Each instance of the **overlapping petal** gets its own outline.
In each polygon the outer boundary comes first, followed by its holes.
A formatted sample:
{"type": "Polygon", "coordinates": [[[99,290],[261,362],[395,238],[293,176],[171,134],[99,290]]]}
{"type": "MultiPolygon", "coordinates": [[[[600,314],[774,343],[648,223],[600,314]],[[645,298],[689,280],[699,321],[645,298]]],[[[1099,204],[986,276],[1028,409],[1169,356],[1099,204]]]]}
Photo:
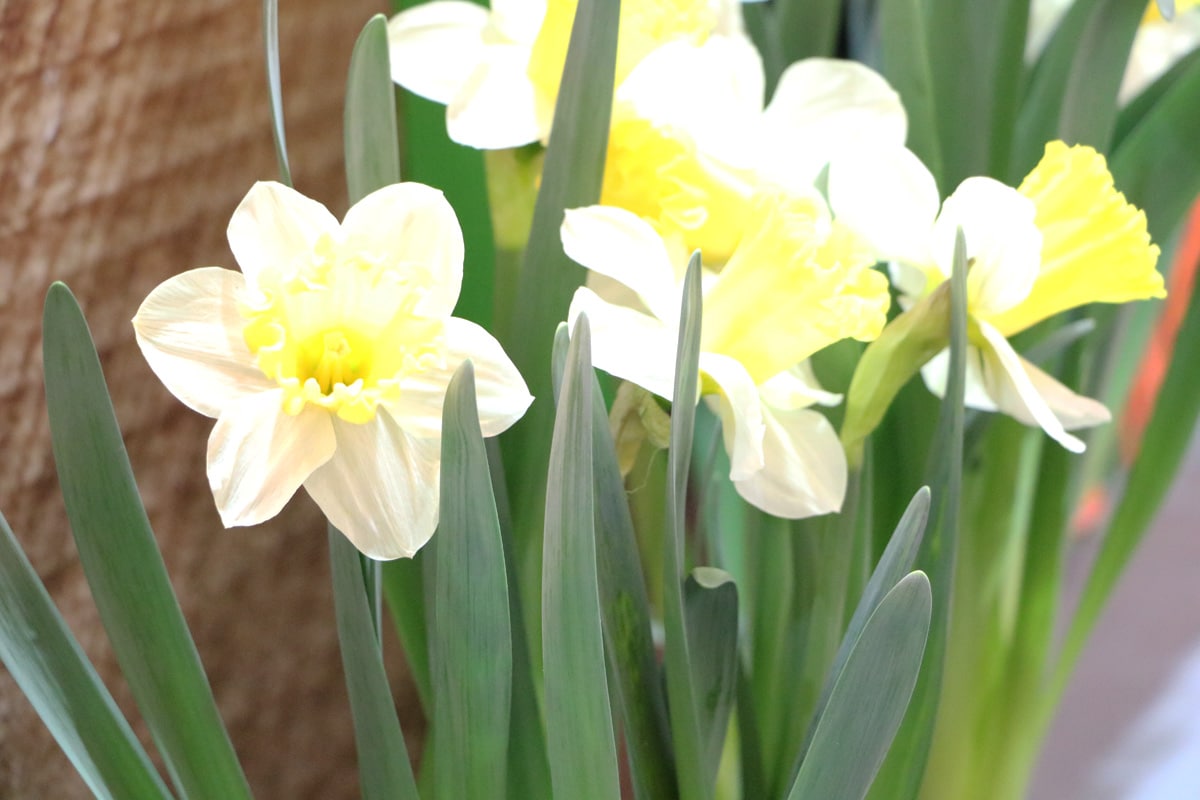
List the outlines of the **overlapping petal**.
{"type": "Polygon", "coordinates": [[[168,280],[154,289],[141,305],[133,321],[137,341],[148,364],[172,394],[190,408],[215,419],[231,404],[250,395],[270,389],[274,386],[262,373],[241,332],[243,321],[238,310],[238,294],[245,290],[245,279],[241,273],[216,267],[208,267],[189,271],[168,280]]]}
{"type": "Polygon", "coordinates": [[[701,352],[699,365],[704,382],[712,384],[707,393],[715,392],[714,407],[721,418],[724,441],[731,465],[731,480],[744,480],[764,468],[763,440],[765,432],[762,405],[755,382],[743,365],[735,359],[715,353],[701,352]]]}
{"type": "Polygon", "coordinates": [[[584,286],[574,294],[569,311],[568,321],[572,327],[580,314],[586,314],[592,331],[592,363],[598,368],[636,384],[668,400],[672,399],[677,328],[642,312],[609,303],[584,286]]]}
{"type": "Polygon", "coordinates": [[[422,3],[395,16],[388,22],[388,39],[392,80],[415,94],[442,104],[449,104],[462,90],[477,65],[484,57],[484,34],[489,24],[489,13],[487,9],[468,0],[442,0],[438,2],[422,3]]]}
{"type": "Polygon", "coordinates": [[[287,266],[310,259],[319,239],[337,236],[340,224],[325,206],[280,183],[266,181],[255,183],[234,212],[227,229],[228,242],[236,260],[248,280],[253,286],[259,273],[266,268],[287,266]]]}
{"type": "Polygon", "coordinates": [[[304,486],[331,522],[366,556],[382,560],[412,556],[430,539],[437,525],[439,494],[440,440],[409,436],[385,410],[368,423],[360,425],[334,420],[333,427],[337,445],[334,455],[304,481],[304,486]]]}
{"type": "Polygon", "coordinates": [[[774,409],[764,403],[760,412],[765,426],[762,444],[764,461],[761,469],[741,479],[735,478],[734,485],[739,494],[752,505],[778,517],[796,519],[840,511],[845,496],[847,477],[846,457],[837,435],[829,421],[820,413],[805,409],[784,410],[774,409]]]}

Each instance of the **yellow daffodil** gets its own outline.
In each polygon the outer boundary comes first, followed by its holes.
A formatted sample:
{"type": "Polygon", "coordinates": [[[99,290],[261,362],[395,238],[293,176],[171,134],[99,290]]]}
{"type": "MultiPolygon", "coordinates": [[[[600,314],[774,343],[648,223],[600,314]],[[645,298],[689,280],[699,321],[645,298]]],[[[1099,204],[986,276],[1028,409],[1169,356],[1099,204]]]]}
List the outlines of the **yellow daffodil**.
{"type": "Polygon", "coordinates": [[[750,221],[750,199],[759,184],[768,183],[806,192],[825,164],[864,149],[904,144],[907,119],[897,94],[877,73],[852,61],[807,58],[784,71],[771,102],[764,108],[764,76],[761,60],[753,45],[741,37],[712,37],[700,44],[682,40],[666,43],[643,58],[616,90],[601,203],[629,209],[650,221],[664,237],[681,239],[688,250],[700,249],[709,265],[718,266],[730,257],[750,221]]]}
{"type": "MultiPolygon", "coordinates": [[[[971,350],[967,359],[967,406],[1002,411],[1027,424],[1037,425],[1068,449],[1082,452],[1084,444],[1066,431],[1107,422],[1110,413],[1098,402],[1078,395],[1018,355],[1006,338],[1062,311],[1097,301],[1113,303],[1164,296],[1162,276],[1155,270],[1159,249],[1150,243],[1144,213],[1130,205],[1116,189],[1103,157],[1091,148],[1048,143],[1043,159],[1016,190],[988,178],[969,178],[940,206],[934,179],[916,157],[902,148],[879,151],[830,168],[829,198],[838,220],[870,241],[881,259],[892,261],[892,274],[906,307],[931,294],[951,273],[956,230],[963,229],[967,250],[971,350]]],[[[947,354],[943,352],[922,369],[927,385],[939,394],[945,386],[947,354]]]]}
{"type": "MultiPolygon", "coordinates": [[[[734,485],[746,501],[780,517],[801,518],[840,509],[846,485],[846,460],[836,434],[824,416],[808,408],[815,402],[837,402],[840,398],[821,391],[800,365],[816,351],[843,338],[871,339],[883,328],[889,301],[885,276],[870,268],[875,259],[863,243],[832,219],[822,198],[814,192],[801,195],[763,189],[751,199],[746,232],[719,274],[706,278],[698,396],[704,396],[721,417],[734,485]]],[[[625,209],[595,206],[568,211],[561,230],[564,249],[574,261],[631,289],[643,309],[613,304],[586,287],[578,289],[570,309],[571,320],[586,312],[592,328],[594,365],[671,400],[681,289],[676,265],[687,256],[674,241],[665,241],[646,220],[625,209]]]]}
{"type": "MultiPolygon", "coordinates": [[[[578,0],[492,0],[490,11],[466,0],[433,0],[394,16],[388,26],[393,81],[417,94],[446,105],[449,137],[462,144],[481,149],[502,149],[547,140],[578,0]]],[[[734,0],[625,0],[621,8],[616,77],[617,84],[656,46],[677,39],[700,43],[715,35],[741,35],[740,4],[734,0]]]]}
{"type": "Polygon", "coordinates": [[[152,369],[174,395],[193,410],[217,420],[208,443],[207,476],[225,526],[257,524],[276,515],[301,485],[362,553],[380,560],[411,556],[431,537],[437,522],[442,403],[449,380],[465,358],[475,363],[482,433],[495,436],[520,418],[532,400],[522,379],[496,340],[476,324],[451,317],[462,279],[463,241],[456,217],[440,192],[417,183],[398,184],[376,191],[352,207],[341,224],[324,206],[278,183],[256,183],[237,208],[228,227],[228,240],[242,272],[213,267],[192,270],[165,281],[146,298],[133,321],[139,345],[152,369]]]}
{"type": "MultiPolygon", "coordinates": [[[[1181,59],[1200,45],[1200,0],[1175,0],[1175,13],[1172,19],[1164,19],[1155,0],[1149,0],[1141,23],[1135,36],[1119,93],[1119,103],[1124,104],[1140,93],[1181,59]]],[[[1034,0],[1031,4],[1026,49],[1026,59],[1031,62],[1038,57],[1071,4],[1070,0],[1034,0]]]]}

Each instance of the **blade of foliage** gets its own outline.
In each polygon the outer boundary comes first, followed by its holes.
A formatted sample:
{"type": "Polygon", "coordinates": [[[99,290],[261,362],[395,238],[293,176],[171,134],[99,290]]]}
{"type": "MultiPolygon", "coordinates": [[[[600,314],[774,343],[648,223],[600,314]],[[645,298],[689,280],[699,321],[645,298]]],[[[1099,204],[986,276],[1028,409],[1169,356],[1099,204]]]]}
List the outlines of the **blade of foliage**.
{"type": "Polygon", "coordinates": [[[281,182],[291,187],[292,181],[287,151],[282,100],[278,31],[278,0],[263,0],[263,26],[265,65],[274,144],[281,182]]]}
{"type": "Polygon", "coordinates": [[[932,67],[931,36],[927,14],[927,3],[922,0],[889,0],[879,4],[878,27],[881,39],[882,73],[899,93],[908,116],[909,125],[907,145],[926,164],[934,175],[940,178],[943,174],[942,144],[939,139],[939,107],[932,67]]]}
{"type": "Polygon", "coordinates": [[[0,514],[0,660],[31,703],[94,796],[116,800],[166,799],[171,796],[126,720],[68,628],[17,541],[4,517],[0,514]]]}
{"type": "Polygon", "coordinates": [[[413,559],[399,559],[382,564],[381,582],[384,598],[405,655],[410,674],[413,679],[421,704],[427,715],[432,715],[432,680],[430,675],[428,633],[425,614],[425,592],[422,572],[424,555],[422,549],[413,559]]]}
{"type": "Polygon", "coordinates": [[[842,800],[858,800],[865,797],[908,707],[922,662],[930,621],[932,601],[929,579],[920,571],[907,574],[878,604],[849,649],[842,668],[832,675],[828,700],[816,722],[813,738],[799,773],[788,794],[789,800],[808,798],[838,798],[842,800]]]}
{"type": "Polygon", "coordinates": [[[685,620],[692,657],[692,685],[697,696],[705,699],[697,710],[704,757],[702,779],[708,784],[715,784],[736,690],[738,632],[738,592],[732,577],[724,571],[709,567],[697,567],[687,578],[683,590],[685,620]]]}
{"type": "Polygon", "coordinates": [[[1102,152],[1107,150],[1116,120],[1117,96],[1134,36],[1143,14],[1144,5],[1126,0],[1077,0],[1063,17],[1036,64],[1018,120],[1014,154],[1008,177],[1016,179],[1028,172],[1041,156],[1045,143],[1054,139],[1063,139],[1072,144],[1090,144],[1102,152]]]}
{"type": "Polygon", "coordinates": [[[1110,523],[1100,550],[1089,574],[1068,631],[1056,670],[1054,689],[1046,705],[1053,707],[1114,587],[1157,512],[1187,451],[1200,409],[1200,372],[1195,367],[1200,357],[1200,281],[1193,288],[1185,319],[1177,337],[1169,368],[1157,398],[1153,414],[1142,439],[1140,454],[1131,471],[1123,494],[1110,523]]]}
{"type": "Polygon", "coordinates": [[[559,232],[565,209],[594,204],[599,198],[606,151],[615,66],[619,0],[580,0],[572,29],[542,177],[529,238],[519,277],[509,336],[503,343],[537,399],[509,436],[510,478],[518,536],[527,536],[519,541],[522,572],[533,582],[537,573],[537,539],[531,538],[542,510],[540,500],[552,427],[551,386],[546,366],[550,361],[553,329],[566,315],[571,295],[583,281],[584,270],[564,255],[559,232]]]}
{"type": "Polygon", "coordinates": [[[496,797],[497,787],[505,786],[512,683],[512,647],[504,555],[498,516],[493,499],[489,465],[476,407],[474,372],[469,360],[460,367],[449,385],[443,408],[440,508],[435,561],[435,608],[438,621],[431,644],[437,760],[437,797],[458,800],[496,797]]]}
{"type": "Polygon", "coordinates": [[[681,800],[699,800],[712,797],[713,787],[707,779],[705,740],[701,731],[700,699],[693,683],[692,665],[694,660],[683,604],[683,576],[687,478],[694,432],[696,399],[699,383],[698,367],[701,320],[700,256],[698,252],[691,257],[684,284],[673,393],[666,508],[668,520],[664,565],[664,623],[666,631],[665,660],[670,715],[681,800]]]}
{"type": "Polygon", "coordinates": [[[361,789],[364,800],[418,800],[417,790],[387,678],[364,583],[357,549],[331,524],[328,533],[333,591],[338,634],[355,732],[361,789]]]}
{"type": "Polygon", "coordinates": [[[950,610],[952,602],[962,477],[964,409],[967,339],[966,247],[961,228],[956,239],[950,289],[950,367],[927,472],[933,498],[928,529],[920,547],[917,563],[929,576],[935,599],[921,673],[903,724],[885,761],[873,797],[916,797],[924,773],[939,705],[950,610]]]}
{"type": "Polygon", "coordinates": [[[1113,153],[1117,152],[1121,147],[1126,137],[1146,119],[1151,116],[1155,107],[1177,84],[1182,77],[1192,74],[1196,63],[1200,61],[1200,48],[1186,55],[1136,96],[1119,111],[1113,135],[1113,153]]]}
{"type": "Polygon", "coordinates": [[[577,320],[568,352],[550,457],[546,499],[544,562],[542,583],[543,653],[548,753],[555,797],[612,800],[620,796],[615,744],[607,682],[597,574],[591,420],[593,399],[589,330],[584,316],[577,320]]]}
{"type": "Polygon", "coordinates": [[[1195,146],[1200,136],[1200,57],[1193,57],[1185,70],[1177,75],[1175,81],[1149,113],[1129,132],[1111,159],[1115,184],[1131,202],[1144,210],[1152,239],[1161,244],[1168,241],[1200,191],[1200,150],[1195,146]]]}
{"type": "Polygon", "coordinates": [[[220,718],[194,644],[175,597],[137,489],[95,349],[79,306],[66,286],[56,282],[47,293],[43,319],[45,383],[54,454],[68,516],[88,583],[121,669],[179,793],[186,797],[249,798],[249,789],[220,718]]]}
{"type": "Polygon", "coordinates": [[[358,36],[351,55],[344,112],[344,154],[350,203],[354,203],[377,189],[399,182],[401,177],[394,87],[391,79],[386,18],[378,13],[368,21],[358,36]]]}

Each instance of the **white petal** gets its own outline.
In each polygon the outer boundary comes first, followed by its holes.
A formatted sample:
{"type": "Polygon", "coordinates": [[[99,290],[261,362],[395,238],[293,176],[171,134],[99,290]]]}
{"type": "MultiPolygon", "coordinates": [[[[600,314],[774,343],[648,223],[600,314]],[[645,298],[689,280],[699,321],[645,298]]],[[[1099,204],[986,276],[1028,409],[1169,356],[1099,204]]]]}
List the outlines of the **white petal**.
{"type": "Polygon", "coordinates": [[[280,183],[267,181],[254,184],[232,215],[227,231],[229,245],[241,269],[250,283],[254,284],[259,273],[268,267],[286,268],[298,260],[307,261],[311,258],[317,240],[326,235],[336,237],[339,227],[337,220],[323,205],[280,183]]]}
{"type": "Polygon", "coordinates": [[[489,15],[486,8],[466,0],[437,0],[418,5],[391,18],[387,26],[392,80],[415,94],[445,105],[450,103],[461,90],[484,54],[484,32],[488,25],[489,15]]]}
{"type": "Polygon", "coordinates": [[[343,223],[344,246],[351,255],[366,254],[383,262],[410,272],[430,290],[415,306],[416,313],[432,317],[445,317],[451,314],[459,296],[463,271],[464,247],[462,232],[454,211],[440,191],[422,184],[409,182],[384,187],[363,198],[349,210],[343,223]]]}
{"type": "Polygon", "coordinates": [[[592,362],[595,367],[635,384],[668,400],[672,400],[676,349],[676,329],[655,318],[643,313],[607,302],[585,287],[577,288],[569,310],[568,321],[572,328],[580,313],[586,313],[592,334],[592,362]]]}
{"type": "MultiPolygon", "coordinates": [[[[964,405],[969,408],[995,412],[999,410],[986,385],[982,354],[977,347],[968,347],[965,360],[966,366],[964,393],[964,405]]],[[[930,360],[921,370],[922,377],[928,389],[938,397],[944,397],[946,386],[948,381],[949,361],[949,349],[944,349],[930,360]]]]}
{"type": "Polygon", "coordinates": [[[728,36],[744,34],[744,27],[742,9],[742,0],[709,0],[709,6],[715,11],[717,22],[714,35],[728,36]]]}
{"type": "Polygon", "coordinates": [[[746,501],[774,516],[796,519],[838,511],[843,503],[847,479],[847,467],[845,455],[837,434],[824,416],[815,411],[800,409],[785,411],[763,406],[763,418],[766,427],[763,444],[764,464],[762,469],[744,479],[734,481],[735,488],[746,501]]]}
{"type": "Polygon", "coordinates": [[[327,517],[363,554],[381,561],[412,556],[431,538],[437,525],[439,496],[440,440],[409,437],[382,408],[371,423],[360,425],[333,419],[337,448],[333,457],[305,481],[304,486],[327,517]]]}
{"type": "Polygon", "coordinates": [[[814,373],[810,359],[805,361],[769,379],[759,386],[758,390],[764,402],[778,410],[793,410],[807,407],[816,404],[827,406],[837,406],[843,399],[841,394],[826,391],[820,385],[814,373]]]}
{"type": "Polygon", "coordinates": [[[721,395],[711,404],[721,417],[724,443],[731,463],[731,479],[735,481],[745,479],[762,469],[764,463],[763,438],[765,432],[762,403],[752,377],[741,363],[729,357],[713,353],[701,352],[700,357],[700,371],[720,387],[721,395]]]}
{"type": "Polygon", "coordinates": [[[259,369],[242,336],[245,321],[238,312],[237,294],[245,289],[245,279],[241,273],[216,267],[188,271],[157,286],[142,303],[133,321],[137,341],[149,365],[170,392],[191,409],[210,417],[218,417],[229,404],[248,395],[268,390],[274,386],[259,369]]]}
{"type": "Polygon", "coordinates": [[[494,436],[504,431],[522,416],[533,400],[522,377],[497,340],[482,327],[466,320],[451,318],[445,321],[446,348],[444,364],[421,374],[405,378],[401,383],[401,396],[397,402],[389,403],[388,408],[397,423],[411,436],[422,438],[440,437],[443,405],[448,383],[466,358],[473,362],[476,384],[476,396],[483,436],[494,436]]]}
{"type": "Polygon", "coordinates": [[[979,177],[966,179],[945,202],[933,230],[933,256],[943,273],[949,275],[952,268],[955,237],[958,227],[963,229],[970,266],[968,281],[968,302],[972,314],[984,317],[1007,310],[1027,297],[1039,272],[1042,243],[1042,236],[1034,221],[1036,210],[1033,202],[1015,190],[993,179],[979,177]]]}
{"type": "Polygon", "coordinates": [[[511,41],[532,47],[545,18],[546,12],[546,0],[491,0],[491,17],[494,28],[511,41]]]}
{"type": "Polygon", "coordinates": [[[489,44],[483,61],[472,74],[463,88],[447,109],[447,130],[450,138],[458,143],[479,149],[502,149],[518,147],[545,139],[548,135],[551,111],[539,106],[536,90],[527,72],[530,55],[529,47],[503,44],[489,44]]]}
{"type": "Polygon", "coordinates": [[[857,62],[837,59],[810,58],[794,63],[783,72],[774,95],[763,116],[763,139],[761,153],[764,173],[787,185],[810,183],[827,163],[842,155],[851,156],[880,147],[904,145],[908,121],[898,94],[880,74],[857,62]]]}
{"type": "Polygon", "coordinates": [[[828,175],[828,194],[830,207],[838,220],[865,239],[874,249],[879,259],[897,261],[924,266],[930,261],[929,242],[940,203],[936,182],[927,167],[910,151],[900,145],[860,151],[851,157],[837,159],[831,163],[828,175]]]}
{"type": "Polygon", "coordinates": [[[990,348],[983,352],[986,385],[999,409],[1026,424],[1039,426],[1050,436],[1072,452],[1083,452],[1085,447],[1082,441],[1066,432],[1064,422],[1049,405],[1050,398],[1076,428],[1081,424],[1097,424],[1108,419],[1108,411],[1094,400],[1077,395],[1063,385],[1021,358],[1002,335],[994,327],[980,322],[980,328],[990,348]]]}
{"type": "Polygon", "coordinates": [[[640,117],[661,126],[685,131],[705,153],[726,158],[736,163],[744,158],[746,138],[757,123],[763,107],[765,78],[761,58],[751,42],[743,36],[712,36],[699,46],[682,40],[671,41],[650,52],[630,73],[617,89],[615,101],[627,105],[640,117]]]}
{"type": "Polygon", "coordinates": [[[207,475],[222,521],[226,527],[258,524],[275,516],[307,478],[333,456],[335,445],[331,416],[323,409],[307,405],[296,417],[283,412],[283,390],[275,389],[244,398],[228,407],[218,420],[208,440],[207,475]]]}
{"type": "Polygon", "coordinates": [[[566,210],[561,228],[563,249],[567,256],[588,269],[618,281],[633,290],[651,312],[661,320],[668,321],[678,318],[681,294],[675,280],[675,271],[663,240],[650,224],[635,214],[622,208],[603,206],[590,207],[566,210]]]}

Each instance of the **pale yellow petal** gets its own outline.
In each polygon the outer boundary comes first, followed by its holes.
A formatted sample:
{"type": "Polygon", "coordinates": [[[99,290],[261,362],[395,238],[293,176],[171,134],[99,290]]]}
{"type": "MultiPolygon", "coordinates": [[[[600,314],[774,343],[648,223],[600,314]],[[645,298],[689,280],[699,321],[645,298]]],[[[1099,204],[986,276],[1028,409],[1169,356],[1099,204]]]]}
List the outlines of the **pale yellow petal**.
{"type": "Polygon", "coordinates": [[[525,46],[499,43],[488,45],[485,56],[447,109],[447,132],[451,139],[466,146],[487,150],[519,147],[548,138],[553,107],[541,102],[525,71],[530,52],[525,46]]]}
{"type": "Polygon", "coordinates": [[[253,286],[263,270],[287,270],[310,260],[319,240],[338,236],[339,224],[325,206],[280,183],[268,181],[255,183],[234,212],[227,229],[228,243],[242,271],[253,286]]]}
{"type": "Polygon", "coordinates": [[[568,321],[572,328],[580,314],[586,314],[592,333],[592,364],[614,376],[631,382],[667,400],[672,400],[677,331],[675,327],[647,314],[606,302],[585,286],[576,290],[569,310],[568,321]]]}
{"type": "Polygon", "coordinates": [[[761,470],[764,464],[763,445],[764,427],[762,404],[753,380],[743,366],[734,359],[717,354],[703,352],[699,355],[704,394],[716,394],[709,403],[721,417],[724,442],[731,466],[730,478],[735,481],[747,478],[761,470]]]}
{"type": "Polygon", "coordinates": [[[746,501],[765,512],[781,518],[798,519],[839,511],[845,496],[848,469],[844,451],[836,433],[826,418],[818,412],[804,409],[779,410],[763,405],[763,418],[765,425],[763,444],[764,463],[761,469],[745,478],[733,481],[735,488],[746,501]]]}
{"type": "Polygon", "coordinates": [[[482,58],[484,51],[484,34],[490,21],[487,8],[466,0],[433,0],[410,8],[392,17],[387,24],[391,73],[393,81],[413,93],[444,105],[448,104],[457,96],[482,58]]]}

